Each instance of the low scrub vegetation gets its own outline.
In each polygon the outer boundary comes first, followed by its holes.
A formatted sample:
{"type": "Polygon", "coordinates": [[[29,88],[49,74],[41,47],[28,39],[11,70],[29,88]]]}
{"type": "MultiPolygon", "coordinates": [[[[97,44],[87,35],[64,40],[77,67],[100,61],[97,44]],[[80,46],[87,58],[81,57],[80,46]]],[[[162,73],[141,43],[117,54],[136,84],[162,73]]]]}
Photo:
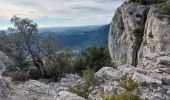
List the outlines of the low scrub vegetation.
{"type": "Polygon", "coordinates": [[[47,73],[46,74],[48,78],[52,78],[54,81],[58,81],[60,78],[60,77],[64,76],[65,73],[70,73],[74,71],[74,69],[72,65],[72,54],[71,50],[67,49],[63,50],[62,52],[51,54],[53,55],[48,55],[47,59],[48,57],[48,59],[45,60],[45,69],[47,73]]]}
{"type": "Polygon", "coordinates": [[[134,92],[139,86],[137,82],[132,79],[131,77],[125,76],[123,80],[121,80],[118,82],[120,86],[124,88],[125,90],[126,88],[126,91],[118,94],[117,93],[113,93],[111,96],[107,96],[106,95],[105,100],[140,100],[139,96],[134,92]]]}
{"type": "Polygon", "coordinates": [[[124,93],[117,94],[113,94],[110,96],[105,97],[105,99],[103,100],[140,100],[139,96],[134,94],[130,92],[122,92],[124,93]]]}
{"type": "Polygon", "coordinates": [[[165,0],[165,2],[158,5],[159,12],[163,14],[170,15],[170,0],[165,0]]]}
{"type": "Polygon", "coordinates": [[[41,73],[40,70],[36,69],[31,69],[29,72],[29,78],[31,79],[35,79],[36,80],[40,78],[41,77],[41,73]]]}
{"type": "Polygon", "coordinates": [[[93,70],[97,71],[103,67],[106,66],[112,66],[111,59],[108,48],[104,46],[89,46],[91,47],[87,47],[81,54],[80,57],[77,58],[74,63],[74,66],[77,72],[81,73],[82,71],[83,70],[84,70],[88,68],[95,69],[93,70]]]}
{"type": "Polygon", "coordinates": [[[72,87],[67,91],[69,91],[78,95],[85,98],[88,98],[89,92],[87,87],[79,85],[72,87]]]}
{"type": "Polygon", "coordinates": [[[128,0],[129,3],[136,2],[134,3],[139,3],[144,5],[153,4],[157,4],[158,8],[160,13],[170,15],[170,0],[128,0]]]}
{"type": "Polygon", "coordinates": [[[121,80],[118,82],[120,86],[124,88],[128,91],[132,91],[138,88],[139,86],[137,82],[135,81],[130,77],[126,77],[126,79],[121,80]]]}
{"type": "Polygon", "coordinates": [[[24,73],[18,72],[14,72],[16,73],[10,73],[9,75],[12,79],[12,81],[19,81],[24,82],[28,80],[28,76],[24,73]]]}
{"type": "Polygon", "coordinates": [[[85,80],[85,83],[82,85],[75,86],[70,88],[69,91],[77,94],[82,97],[87,98],[88,98],[88,96],[90,92],[89,88],[90,88],[91,86],[92,88],[95,83],[94,72],[95,71],[91,69],[87,69],[83,71],[83,76],[85,80]]]}

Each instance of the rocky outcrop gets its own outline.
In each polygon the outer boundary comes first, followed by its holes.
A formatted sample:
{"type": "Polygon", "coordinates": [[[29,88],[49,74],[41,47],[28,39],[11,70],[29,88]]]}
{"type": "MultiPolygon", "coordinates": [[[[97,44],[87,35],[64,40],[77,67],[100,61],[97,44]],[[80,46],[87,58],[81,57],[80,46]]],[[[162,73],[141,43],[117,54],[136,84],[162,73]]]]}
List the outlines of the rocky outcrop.
{"type": "MultiPolygon", "coordinates": [[[[135,66],[138,64],[141,66],[149,67],[150,66],[146,65],[146,60],[149,61],[148,59],[154,59],[153,56],[155,53],[159,53],[157,55],[158,59],[160,59],[158,56],[161,53],[170,51],[170,16],[168,15],[164,15],[157,13],[156,9],[150,5],[151,6],[142,5],[134,3],[124,3],[123,5],[116,10],[115,14],[111,23],[109,37],[109,48],[112,59],[115,65],[131,64],[135,66]]],[[[169,59],[168,56],[164,57],[165,58],[161,58],[162,60],[164,59],[164,61],[160,62],[169,65],[169,61],[167,60],[165,61],[165,59],[169,59]]],[[[151,61],[155,64],[157,62],[151,61]]],[[[156,66],[158,65],[154,64],[152,64],[156,66]]],[[[163,64],[160,65],[163,66],[163,64]]]]}
{"type": "Polygon", "coordinates": [[[111,72],[117,72],[122,74],[119,76],[127,75],[125,74],[131,75],[133,79],[137,81],[141,86],[139,90],[140,96],[142,100],[169,100],[170,98],[169,92],[170,86],[170,15],[165,15],[159,14],[157,10],[152,5],[146,6],[134,3],[125,3],[120,7],[118,8],[112,21],[110,29],[109,38],[109,48],[111,56],[113,61],[119,70],[115,70],[111,72]],[[130,65],[138,66],[136,68],[130,65]],[[123,66],[117,66],[122,64],[123,66]]]}
{"type": "MultiPolygon", "coordinates": [[[[127,89],[125,89],[119,85],[118,81],[124,78],[125,75],[129,75],[130,76],[141,85],[138,86],[140,86],[138,90],[138,94],[140,95],[141,100],[169,100],[170,98],[169,91],[170,87],[168,85],[164,85],[161,79],[157,78],[154,76],[152,71],[144,70],[141,68],[136,68],[128,64],[122,66],[118,66],[118,69],[111,69],[108,73],[108,67],[106,67],[102,68],[102,74],[100,69],[96,74],[97,75],[96,80],[100,82],[98,86],[96,86],[89,96],[90,100],[102,100],[102,98],[100,94],[108,95],[114,93],[120,93],[126,90],[127,89]],[[111,77],[110,73],[118,73],[119,77],[117,76],[115,81],[115,75],[113,74],[114,77],[111,77]],[[109,77],[113,79],[113,80],[108,79],[105,77],[109,77]],[[101,82],[101,79],[104,79],[105,82],[101,82]],[[104,73],[106,74],[103,74],[104,73]]],[[[159,77],[162,75],[156,75],[159,77]]]]}
{"type": "Polygon", "coordinates": [[[95,73],[95,78],[96,78],[98,83],[100,84],[103,83],[107,83],[112,81],[119,80],[121,76],[121,73],[115,69],[111,67],[105,67],[101,68],[98,72],[95,73]]]}
{"type": "Polygon", "coordinates": [[[142,39],[143,33],[143,29],[145,22],[149,6],[142,5],[134,3],[135,4],[124,3],[123,5],[116,10],[115,14],[111,23],[109,35],[109,48],[111,56],[115,65],[132,64],[136,65],[137,63],[138,53],[142,39]]]}
{"type": "Polygon", "coordinates": [[[23,83],[15,84],[9,79],[8,78],[0,77],[0,100],[67,100],[84,100],[84,99],[80,97],[75,94],[67,92],[60,92],[66,90],[70,87],[74,86],[75,85],[82,84],[83,80],[82,78],[77,75],[71,74],[67,74],[65,78],[62,78],[60,82],[53,83],[55,82],[50,83],[46,83],[41,81],[35,80],[30,80],[23,83]],[[62,98],[67,98],[65,99],[60,99],[62,98]],[[63,94],[63,93],[67,93],[68,94],[63,94]]]}
{"type": "Polygon", "coordinates": [[[139,66],[144,67],[147,69],[149,69],[156,72],[166,74],[170,74],[169,72],[170,70],[170,16],[166,15],[162,15],[157,13],[155,13],[155,9],[153,7],[149,12],[147,20],[145,27],[144,40],[143,40],[139,54],[139,66]]]}

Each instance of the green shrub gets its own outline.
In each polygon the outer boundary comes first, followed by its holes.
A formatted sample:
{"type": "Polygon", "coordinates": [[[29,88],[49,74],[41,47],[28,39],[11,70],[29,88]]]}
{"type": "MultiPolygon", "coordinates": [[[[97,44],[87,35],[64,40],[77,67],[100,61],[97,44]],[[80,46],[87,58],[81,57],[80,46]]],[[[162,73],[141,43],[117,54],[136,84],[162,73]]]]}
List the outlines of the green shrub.
{"type": "Polygon", "coordinates": [[[126,79],[122,80],[121,80],[118,82],[120,86],[124,88],[128,91],[132,91],[138,88],[139,86],[139,84],[130,77],[126,77],[126,79]]]}
{"type": "Polygon", "coordinates": [[[87,99],[89,94],[88,87],[84,86],[76,85],[78,86],[76,86],[69,88],[69,91],[74,93],[78,95],[87,99]]]}
{"type": "Polygon", "coordinates": [[[129,92],[122,92],[124,93],[117,94],[113,94],[110,96],[106,96],[104,100],[140,100],[139,96],[129,92]]]}
{"type": "Polygon", "coordinates": [[[86,69],[85,64],[86,66],[86,61],[82,58],[84,57],[81,57],[77,58],[77,59],[73,61],[74,69],[78,74],[82,75],[83,73],[82,74],[83,70],[85,70],[86,69]]]}
{"type": "Polygon", "coordinates": [[[166,0],[166,2],[158,5],[158,8],[160,13],[170,15],[170,0],[166,0]]]}
{"type": "Polygon", "coordinates": [[[83,76],[85,80],[85,85],[88,87],[93,86],[95,84],[95,80],[94,75],[95,71],[91,69],[87,68],[89,69],[87,69],[84,71],[83,72],[83,76]]]}
{"type": "Polygon", "coordinates": [[[12,78],[12,81],[20,81],[24,82],[28,80],[28,77],[25,73],[21,72],[12,72],[10,74],[9,72],[9,76],[12,78]]]}
{"type": "Polygon", "coordinates": [[[29,73],[29,78],[31,79],[35,79],[36,80],[40,78],[41,77],[41,73],[40,70],[36,69],[31,69],[29,73]]]}
{"type": "Polygon", "coordinates": [[[53,78],[54,80],[55,81],[56,81],[66,73],[69,73],[73,71],[72,64],[71,65],[72,59],[71,61],[72,57],[71,52],[66,50],[63,51],[55,54],[49,55],[48,56],[48,57],[45,63],[45,69],[47,73],[47,75],[49,78],[53,78]]]}
{"type": "Polygon", "coordinates": [[[139,85],[138,84],[138,83],[134,81],[131,77],[127,77],[127,74],[124,78],[126,79],[121,80],[118,82],[120,86],[126,89],[126,91],[119,94],[117,94],[115,93],[110,96],[106,96],[105,99],[106,100],[139,100],[140,99],[138,95],[132,92],[137,89],[139,85]]]}
{"type": "Polygon", "coordinates": [[[70,88],[69,91],[75,93],[80,96],[86,98],[87,98],[90,92],[89,87],[93,86],[95,84],[94,71],[95,70],[89,69],[85,69],[87,70],[83,71],[83,76],[85,80],[85,83],[82,85],[78,85],[70,88]]]}
{"type": "Polygon", "coordinates": [[[76,59],[75,64],[74,62],[75,69],[79,69],[75,71],[80,72],[88,67],[95,70],[96,71],[97,71],[103,67],[106,66],[112,66],[111,59],[108,48],[104,46],[91,46],[89,47],[88,47],[82,52],[80,57],[76,59]]]}

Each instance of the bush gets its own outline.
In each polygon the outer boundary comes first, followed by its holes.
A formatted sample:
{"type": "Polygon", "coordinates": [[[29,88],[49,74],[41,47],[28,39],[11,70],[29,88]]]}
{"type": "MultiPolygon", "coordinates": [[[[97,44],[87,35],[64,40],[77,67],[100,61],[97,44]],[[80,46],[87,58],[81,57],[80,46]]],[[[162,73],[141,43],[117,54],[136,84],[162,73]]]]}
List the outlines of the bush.
{"type": "Polygon", "coordinates": [[[83,75],[82,71],[88,68],[85,67],[86,63],[82,57],[80,57],[78,58],[74,61],[73,60],[74,69],[78,74],[83,75]]]}
{"type": "Polygon", "coordinates": [[[89,94],[88,88],[84,86],[79,85],[69,88],[69,91],[73,93],[77,93],[76,94],[87,99],[89,94]]]}
{"type": "Polygon", "coordinates": [[[69,91],[75,93],[80,96],[86,98],[88,98],[88,96],[90,92],[89,87],[93,86],[95,84],[94,71],[95,70],[89,69],[85,69],[87,70],[83,71],[83,76],[85,80],[85,82],[82,86],[80,85],[73,87],[70,88],[69,91]]]}
{"type": "Polygon", "coordinates": [[[36,69],[31,69],[29,73],[29,78],[31,79],[35,79],[36,80],[40,78],[41,77],[41,73],[40,70],[36,69]]]}
{"type": "Polygon", "coordinates": [[[162,14],[165,14],[170,15],[170,0],[166,0],[166,2],[158,5],[159,12],[162,14]]]}
{"type": "Polygon", "coordinates": [[[130,77],[126,77],[126,79],[122,80],[119,81],[119,85],[124,88],[128,91],[132,91],[138,88],[139,84],[130,77]]]}
{"type": "Polygon", "coordinates": [[[57,54],[48,55],[48,59],[47,57],[45,64],[45,69],[47,73],[47,75],[49,78],[53,78],[54,80],[55,81],[56,81],[65,74],[63,73],[69,73],[73,71],[72,64],[71,65],[72,61],[72,55],[70,51],[66,50],[64,50],[64,51],[56,53],[57,54]]]}
{"type": "Polygon", "coordinates": [[[124,78],[126,79],[121,80],[118,82],[120,86],[126,89],[126,91],[119,94],[117,94],[115,93],[110,96],[106,96],[105,99],[106,100],[139,100],[140,99],[138,95],[132,92],[137,89],[139,85],[138,84],[138,83],[134,81],[131,77],[127,77],[127,74],[124,78]]]}
{"type": "Polygon", "coordinates": [[[93,86],[95,84],[95,80],[94,75],[95,71],[91,69],[87,68],[89,69],[87,69],[84,71],[83,72],[83,76],[85,80],[85,85],[88,87],[93,86]]]}
{"type": "Polygon", "coordinates": [[[28,77],[25,73],[21,72],[14,72],[16,73],[12,72],[10,74],[9,72],[9,76],[12,78],[12,81],[19,81],[24,82],[28,80],[28,77]]]}
{"type": "Polygon", "coordinates": [[[112,94],[111,96],[107,96],[106,95],[105,100],[140,100],[139,96],[136,95],[132,93],[128,92],[122,92],[124,93],[116,94],[112,94]]]}
{"type": "Polygon", "coordinates": [[[112,66],[111,61],[111,59],[108,48],[104,46],[91,46],[89,47],[88,47],[82,52],[80,57],[76,59],[74,65],[77,72],[80,72],[88,67],[95,70],[96,71],[97,71],[103,67],[106,66],[112,66]]]}

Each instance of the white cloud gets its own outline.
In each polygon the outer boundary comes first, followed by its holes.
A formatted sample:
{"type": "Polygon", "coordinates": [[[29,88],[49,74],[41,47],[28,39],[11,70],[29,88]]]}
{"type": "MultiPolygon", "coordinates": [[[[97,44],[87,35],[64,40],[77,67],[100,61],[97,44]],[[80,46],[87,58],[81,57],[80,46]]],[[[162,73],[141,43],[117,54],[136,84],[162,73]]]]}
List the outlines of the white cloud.
{"type": "Polygon", "coordinates": [[[76,19],[76,18],[81,21],[86,21],[87,19],[93,21],[93,20],[98,21],[102,21],[104,23],[109,21],[107,20],[111,20],[113,14],[115,9],[125,0],[0,0],[0,18],[5,18],[9,19],[10,18],[14,15],[16,15],[20,17],[28,17],[33,19],[37,19],[41,17],[46,16],[50,18],[69,18],[76,19]]]}

